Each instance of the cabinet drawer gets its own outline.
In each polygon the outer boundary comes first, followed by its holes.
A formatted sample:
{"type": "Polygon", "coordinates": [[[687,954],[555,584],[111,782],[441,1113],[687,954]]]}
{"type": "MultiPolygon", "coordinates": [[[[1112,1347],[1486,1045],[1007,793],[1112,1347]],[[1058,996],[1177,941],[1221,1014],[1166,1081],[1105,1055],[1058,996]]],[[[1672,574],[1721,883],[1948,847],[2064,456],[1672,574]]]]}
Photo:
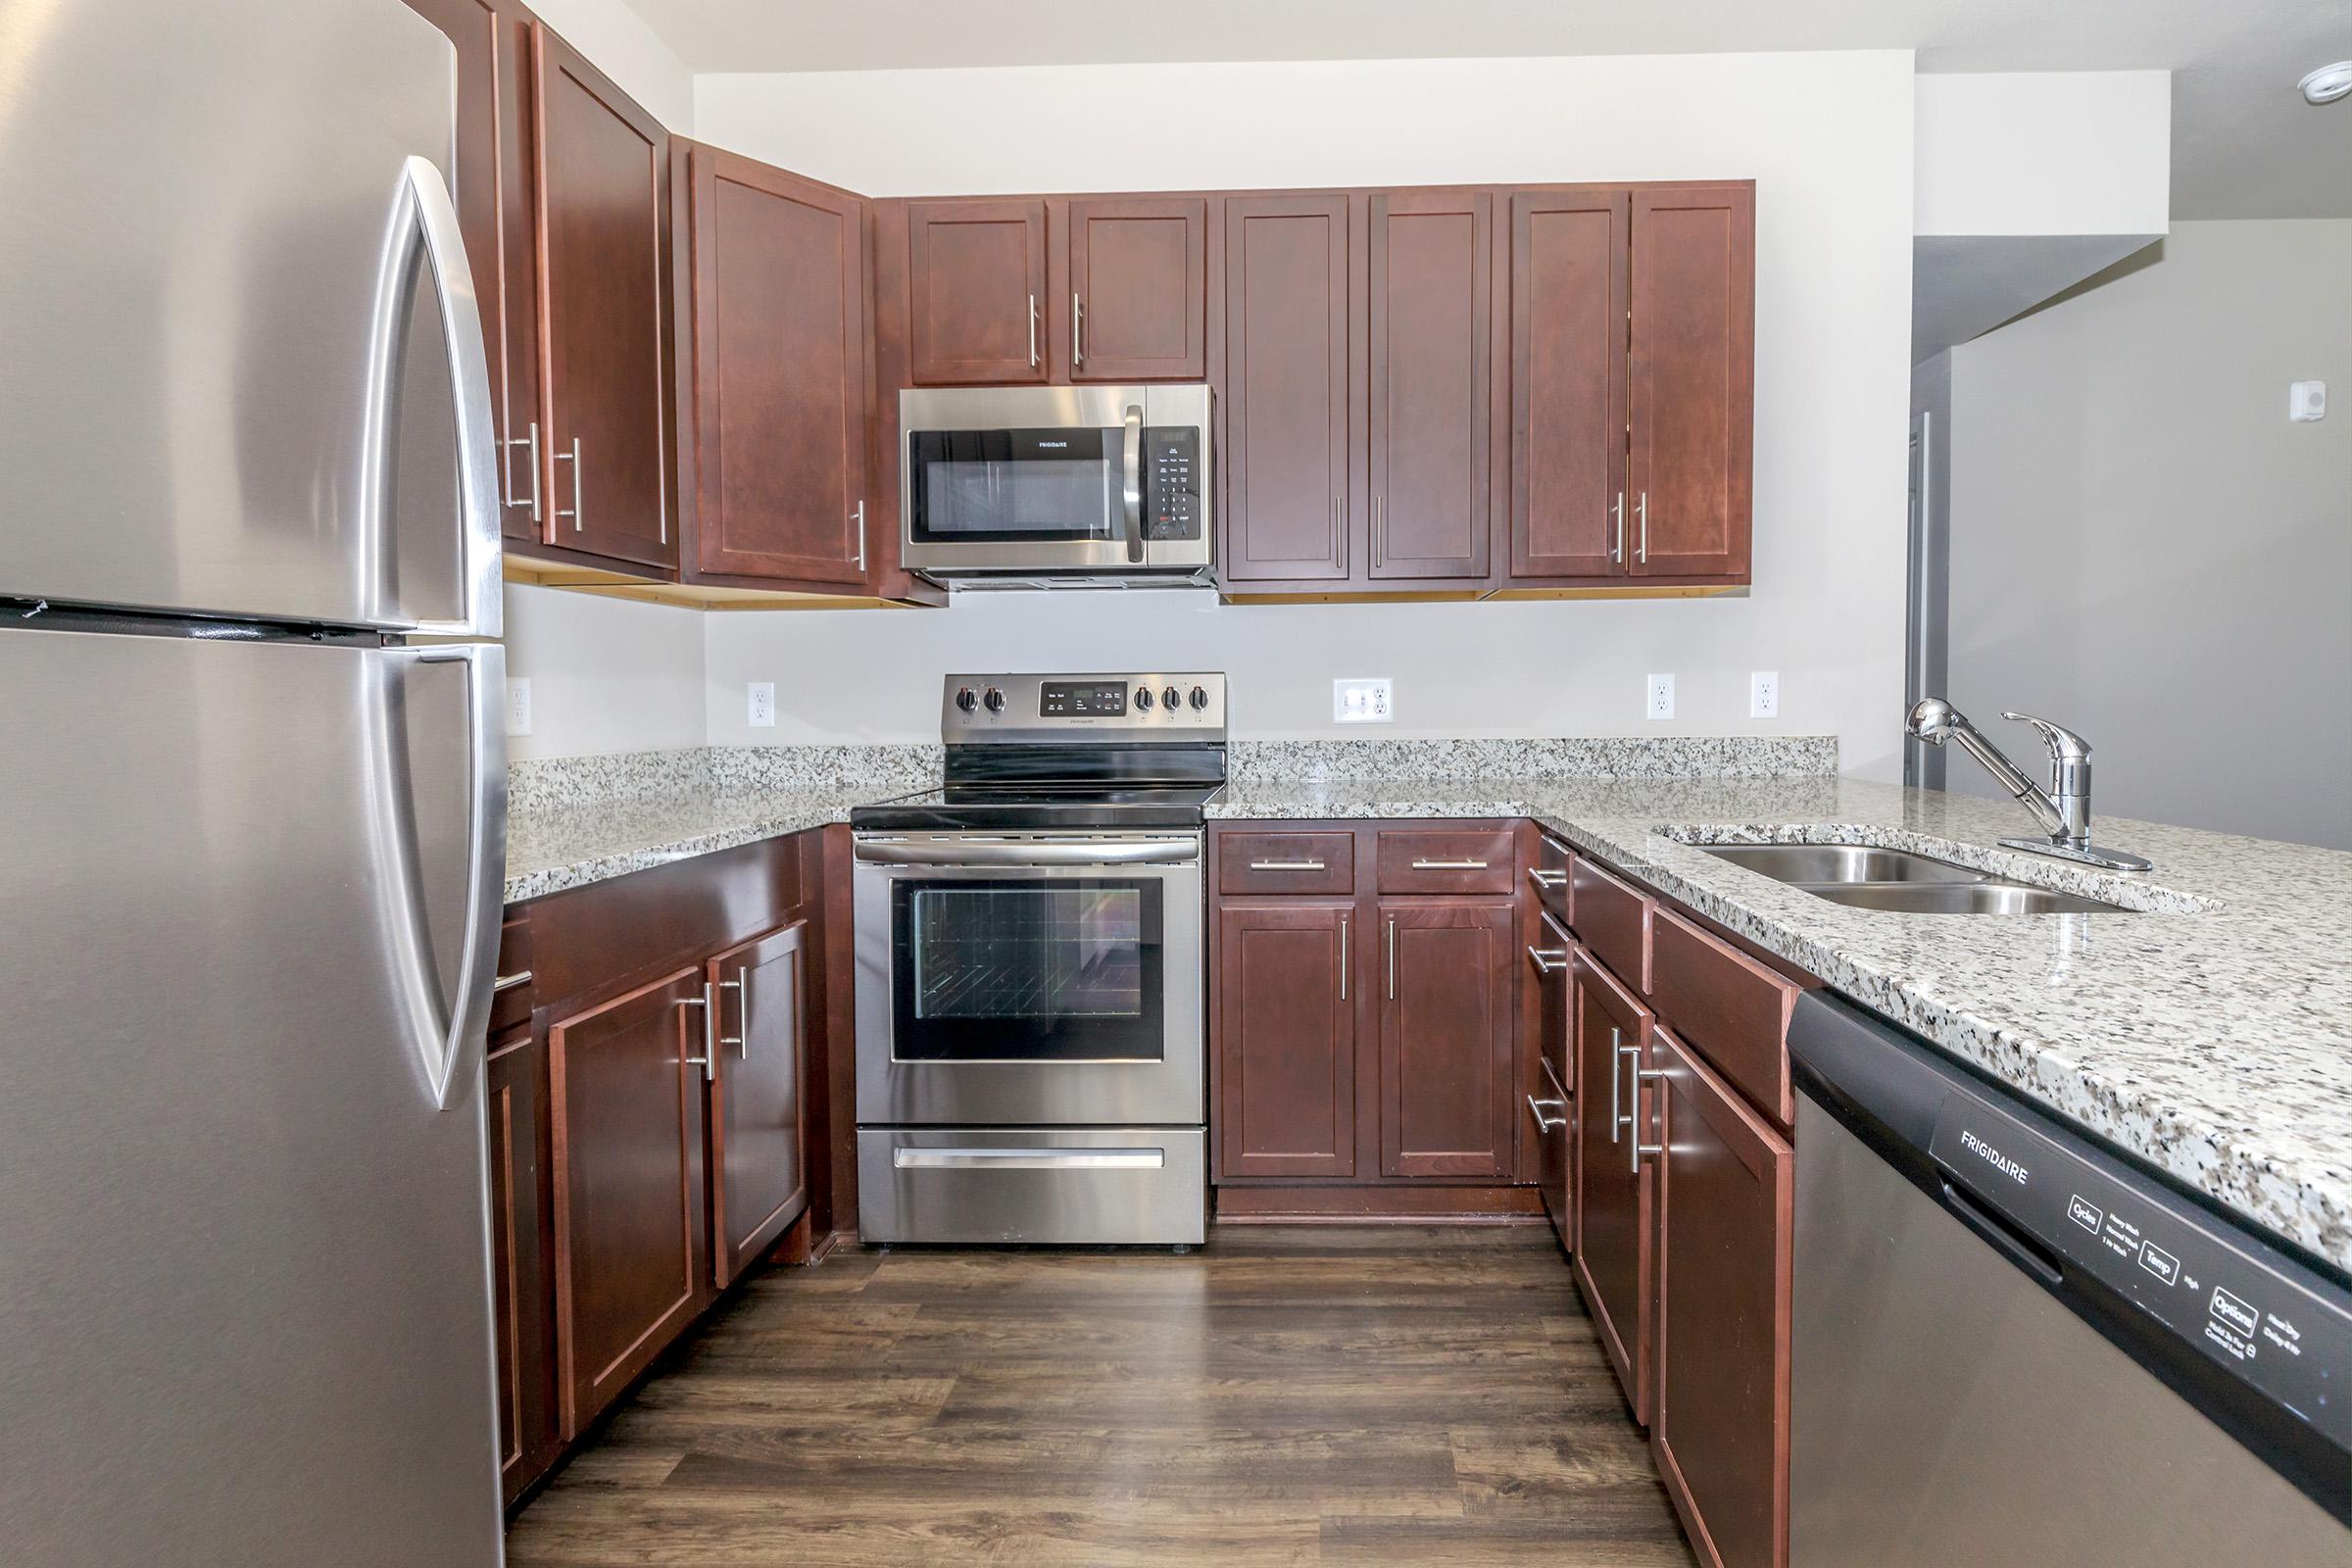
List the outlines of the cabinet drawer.
{"type": "Polygon", "coordinates": [[[1574,857],[1566,844],[1546,833],[1537,832],[1534,860],[1528,872],[1528,880],[1544,906],[1564,924],[1573,924],[1572,886],[1571,873],[1574,857]]]}
{"type": "Polygon", "coordinates": [[[1659,909],[1654,920],[1651,997],[1660,1014],[1732,1084],[1785,1128],[1793,1118],[1787,1032],[1799,986],[1669,910],[1659,909]]]}
{"type": "Polygon", "coordinates": [[[491,1005],[489,1028],[493,1033],[527,1021],[532,1008],[533,984],[530,931],[528,920],[510,920],[503,924],[496,972],[497,979],[491,1005]]]}
{"type": "Polygon", "coordinates": [[[1377,835],[1378,891],[1383,894],[1487,894],[1511,892],[1516,858],[1510,827],[1458,830],[1382,830],[1377,835]]]}
{"type": "Polygon", "coordinates": [[[1218,863],[1219,892],[1226,895],[1329,895],[1354,892],[1354,839],[1349,832],[1274,831],[1221,834],[1218,863]]]}
{"type": "Polygon", "coordinates": [[[1576,934],[1609,969],[1642,995],[1649,993],[1652,901],[1605,870],[1588,857],[1574,857],[1571,872],[1571,895],[1576,934]]]}

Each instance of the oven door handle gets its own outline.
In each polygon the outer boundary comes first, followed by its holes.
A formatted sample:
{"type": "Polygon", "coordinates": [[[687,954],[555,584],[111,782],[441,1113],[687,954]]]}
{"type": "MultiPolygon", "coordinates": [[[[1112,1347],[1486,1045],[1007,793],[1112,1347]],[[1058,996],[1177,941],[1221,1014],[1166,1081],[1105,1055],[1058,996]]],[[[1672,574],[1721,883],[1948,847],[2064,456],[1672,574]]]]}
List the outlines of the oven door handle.
{"type": "Polygon", "coordinates": [[[853,851],[856,860],[870,863],[982,867],[1067,866],[1196,862],[1200,851],[1193,841],[1162,841],[1128,843],[1031,843],[923,844],[884,842],[858,842],[853,851]]]}
{"type": "Polygon", "coordinates": [[[1124,476],[1122,486],[1128,563],[1141,565],[1145,560],[1143,514],[1144,486],[1142,441],[1145,410],[1139,405],[1129,405],[1125,411],[1123,448],[1124,476]]]}

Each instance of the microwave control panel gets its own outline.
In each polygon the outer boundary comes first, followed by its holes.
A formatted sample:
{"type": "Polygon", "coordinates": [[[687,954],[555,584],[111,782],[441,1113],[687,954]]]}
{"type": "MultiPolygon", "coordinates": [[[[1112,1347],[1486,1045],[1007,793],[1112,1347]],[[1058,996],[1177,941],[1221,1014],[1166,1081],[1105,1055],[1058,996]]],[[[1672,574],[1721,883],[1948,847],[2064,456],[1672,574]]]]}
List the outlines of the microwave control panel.
{"type": "Polygon", "coordinates": [[[1143,440],[1146,506],[1146,537],[1154,540],[1197,540],[1202,536],[1200,463],[1200,430],[1190,426],[1148,427],[1143,440]]]}

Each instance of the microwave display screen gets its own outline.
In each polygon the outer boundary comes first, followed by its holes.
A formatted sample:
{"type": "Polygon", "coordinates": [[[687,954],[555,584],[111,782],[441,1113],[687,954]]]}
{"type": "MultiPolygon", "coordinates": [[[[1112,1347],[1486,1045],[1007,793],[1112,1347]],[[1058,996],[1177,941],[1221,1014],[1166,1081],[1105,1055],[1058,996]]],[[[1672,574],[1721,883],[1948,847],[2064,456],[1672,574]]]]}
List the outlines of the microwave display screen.
{"type": "Polygon", "coordinates": [[[1124,716],[1127,711],[1127,690],[1123,682],[1046,682],[1041,687],[1040,714],[1052,716],[1124,716]]]}

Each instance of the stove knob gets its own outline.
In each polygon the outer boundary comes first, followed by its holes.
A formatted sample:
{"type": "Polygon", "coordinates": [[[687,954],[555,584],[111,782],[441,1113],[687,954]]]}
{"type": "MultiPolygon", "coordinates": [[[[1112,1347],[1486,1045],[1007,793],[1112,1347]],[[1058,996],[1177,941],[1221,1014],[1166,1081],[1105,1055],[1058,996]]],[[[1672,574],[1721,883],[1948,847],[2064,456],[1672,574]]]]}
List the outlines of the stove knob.
{"type": "Polygon", "coordinates": [[[979,705],[978,695],[971,689],[966,687],[959,690],[955,699],[956,706],[963,712],[968,714],[974,711],[979,705]]]}
{"type": "Polygon", "coordinates": [[[1179,709],[1181,702],[1181,695],[1177,687],[1169,684],[1161,694],[1163,706],[1173,713],[1179,709]]]}
{"type": "Polygon", "coordinates": [[[1005,707],[1005,698],[1001,690],[991,687],[986,692],[982,700],[985,707],[992,714],[1001,714],[1005,707]]]}
{"type": "Polygon", "coordinates": [[[1154,701],[1153,692],[1148,687],[1139,687],[1136,691],[1134,701],[1137,708],[1143,710],[1148,710],[1153,707],[1154,701]]]}
{"type": "Polygon", "coordinates": [[[1196,710],[1205,710],[1209,701],[1209,694],[1203,686],[1197,685],[1192,688],[1190,695],[1190,705],[1196,710]]]}

